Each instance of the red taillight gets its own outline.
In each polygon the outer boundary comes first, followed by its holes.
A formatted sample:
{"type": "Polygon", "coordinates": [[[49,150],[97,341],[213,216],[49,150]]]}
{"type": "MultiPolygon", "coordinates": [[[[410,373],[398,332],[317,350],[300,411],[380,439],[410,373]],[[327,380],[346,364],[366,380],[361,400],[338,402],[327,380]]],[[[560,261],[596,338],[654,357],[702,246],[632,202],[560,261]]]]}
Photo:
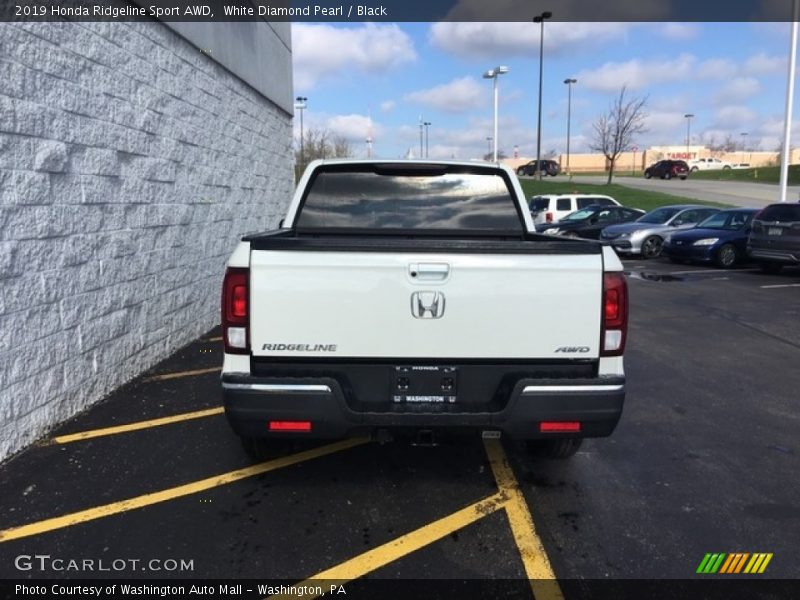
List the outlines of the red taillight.
{"type": "Polygon", "coordinates": [[[623,354],[624,350],[628,319],[628,298],[627,285],[624,274],[620,272],[604,273],[603,284],[603,306],[601,340],[601,356],[619,356],[623,354]]]}
{"type": "Polygon", "coordinates": [[[545,216],[546,221],[547,223],[551,223],[553,220],[553,213],[549,212],[547,212],[545,216]]]}
{"type": "Polygon", "coordinates": [[[249,354],[249,309],[248,305],[249,299],[249,270],[245,268],[227,268],[223,283],[221,309],[221,322],[225,353],[244,354],[249,354]]]}
{"type": "Polygon", "coordinates": [[[268,425],[269,431],[304,432],[310,432],[312,427],[310,421],[270,421],[268,425]]]}
{"type": "Polygon", "coordinates": [[[581,422],[548,421],[546,422],[540,422],[539,431],[543,433],[569,432],[576,433],[581,431],[581,422]]]}

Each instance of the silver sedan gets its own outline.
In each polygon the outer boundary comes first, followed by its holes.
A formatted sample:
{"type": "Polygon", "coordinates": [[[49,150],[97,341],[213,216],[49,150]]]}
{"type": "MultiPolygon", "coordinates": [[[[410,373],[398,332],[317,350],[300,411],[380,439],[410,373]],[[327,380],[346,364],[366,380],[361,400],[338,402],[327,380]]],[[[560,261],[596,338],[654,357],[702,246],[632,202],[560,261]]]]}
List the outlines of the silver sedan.
{"type": "Polygon", "coordinates": [[[601,233],[600,240],[612,246],[618,254],[628,255],[641,254],[642,258],[653,258],[660,255],[664,240],[670,236],[672,232],[692,228],[709,216],[721,209],[699,205],[672,205],[660,207],[649,212],[633,222],[614,225],[604,228],[601,233]]]}

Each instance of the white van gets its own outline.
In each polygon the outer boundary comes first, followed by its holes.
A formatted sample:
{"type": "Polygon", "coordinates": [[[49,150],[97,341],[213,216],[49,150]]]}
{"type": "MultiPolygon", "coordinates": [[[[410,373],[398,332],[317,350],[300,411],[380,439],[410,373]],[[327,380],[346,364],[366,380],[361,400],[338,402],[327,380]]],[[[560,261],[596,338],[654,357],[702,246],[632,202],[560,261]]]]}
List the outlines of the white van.
{"type": "Polygon", "coordinates": [[[555,223],[568,214],[592,205],[608,206],[613,205],[620,206],[619,202],[609,196],[593,194],[569,194],[563,195],[552,194],[548,195],[539,195],[531,197],[529,201],[529,208],[535,225],[555,223]]]}

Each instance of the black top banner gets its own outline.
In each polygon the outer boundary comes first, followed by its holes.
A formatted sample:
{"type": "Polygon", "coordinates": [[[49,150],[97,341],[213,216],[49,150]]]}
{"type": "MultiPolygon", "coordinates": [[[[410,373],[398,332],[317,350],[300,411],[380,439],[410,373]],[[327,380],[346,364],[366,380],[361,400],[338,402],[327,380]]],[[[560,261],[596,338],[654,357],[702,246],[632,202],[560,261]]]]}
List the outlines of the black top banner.
{"type": "Polygon", "coordinates": [[[603,0],[427,0],[309,0],[217,0],[196,2],[189,0],[0,0],[0,21],[145,21],[154,19],[164,21],[249,21],[253,20],[311,22],[423,22],[446,21],[469,22],[530,22],[535,18],[550,13],[545,19],[566,22],[700,22],[793,21],[793,0],[732,1],[728,0],[603,0]]]}

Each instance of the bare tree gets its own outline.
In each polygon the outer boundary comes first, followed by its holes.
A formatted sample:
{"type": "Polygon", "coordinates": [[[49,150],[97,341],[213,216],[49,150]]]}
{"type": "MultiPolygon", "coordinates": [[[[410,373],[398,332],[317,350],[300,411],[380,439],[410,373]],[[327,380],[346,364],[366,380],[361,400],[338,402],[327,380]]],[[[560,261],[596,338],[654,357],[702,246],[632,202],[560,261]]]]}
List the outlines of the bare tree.
{"type": "Polygon", "coordinates": [[[296,172],[298,178],[309,163],[315,159],[338,158],[349,157],[353,155],[353,150],[349,141],[341,135],[337,135],[326,129],[309,128],[304,131],[302,146],[298,139],[294,148],[296,172]]]}
{"type": "Polygon", "coordinates": [[[611,184],[617,159],[622,152],[630,150],[637,135],[646,131],[644,123],[646,115],[644,111],[648,97],[641,97],[625,98],[626,86],[622,86],[618,97],[614,99],[606,113],[600,116],[593,124],[594,133],[590,148],[604,154],[609,166],[607,183],[611,184]]]}

